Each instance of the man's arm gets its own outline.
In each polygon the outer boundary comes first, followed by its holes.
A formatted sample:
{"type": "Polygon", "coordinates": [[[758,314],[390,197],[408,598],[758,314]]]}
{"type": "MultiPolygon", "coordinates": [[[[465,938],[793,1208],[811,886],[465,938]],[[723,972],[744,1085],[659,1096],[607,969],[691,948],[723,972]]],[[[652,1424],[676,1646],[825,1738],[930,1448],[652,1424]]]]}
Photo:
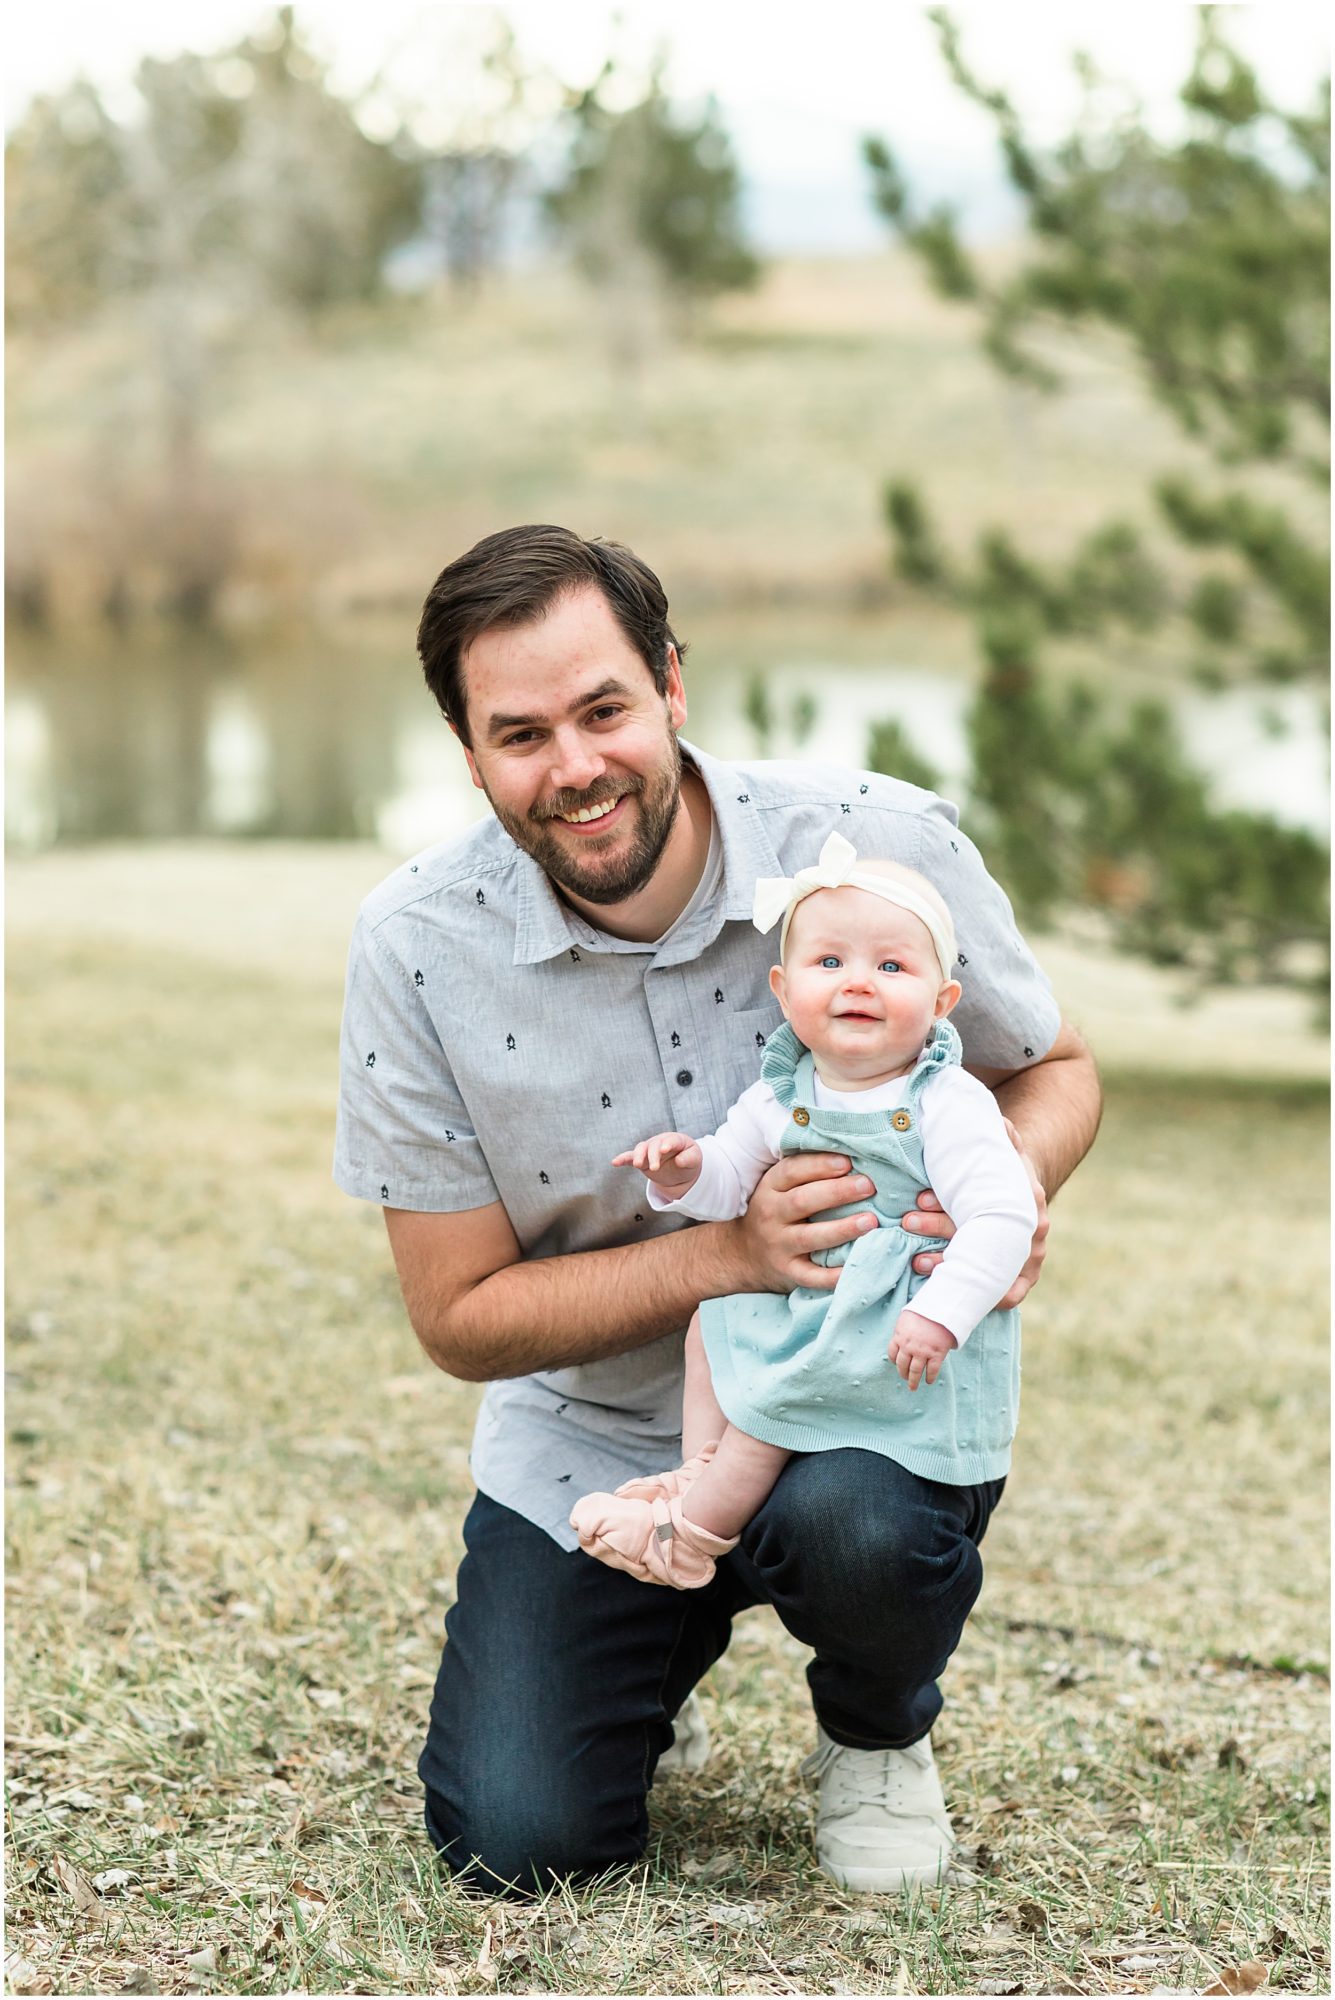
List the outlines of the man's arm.
{"type": "Polygon", "coordinates": [[[874,1217],[854,1215],[821,1222],[821,1210],[859,1199],[871,1191],[866,1178],[849,1175],[846,1157],[807,1153],[780,1161],[759,1183],[744,1217],[727,1223],[704,1223],[637,1244],[526,1261],[502,1203],[461,1212],[427,1213],[384,1208],[387,1230],[409,1316],[423,1349],[437,1366],[460,1379],[482,1381],[583,1363],[627,1351],[684,1326],[701,1299],[749,1291],[788,1292],[796,1285],[830,1289],[839,1270],[810,1262],[815,1250],[850,1241],[874,1223],[874,1217]]]}
{"type": "MultiPolygon", "coordinates": [[[[1030,1068],[1017,1072],[977,1069],[971,1071],[993,1090],[1030,1177],[1039,1214],[1029,1258],[1015,1283],[998,1303],[1004,1307],[1018,1305],[1037,1281],[1046,1255],[1049,1227],[1048,1202],[1092,1146],[1101,1119],[1102,1093],[1094,1058],[1078,1031],[1064,1022],[1047,1054],[1030,1068]]],[[[904,1228],[935,1236],[951,1236],[955,1228],[933,1193],[925,1192],[916,1208],[902,1218],[904,1228]]],[[[924,1252],[913,1260],[915,1272],[929,1273],[943,1260],[940,1252],[924,1252]]]]}
{"type": "Polygon", "coordinates": [[[1076,1028],[1064,1022],[1047,1054],[1031,1067],[1015,1072],[976,1070],[972,1072],[993,1090],[1004,1115],[1015,1128],[1049,1201],[1093,1145],[1101,1117],[1102,1093],[1094,1057],[1076,1028]]]}

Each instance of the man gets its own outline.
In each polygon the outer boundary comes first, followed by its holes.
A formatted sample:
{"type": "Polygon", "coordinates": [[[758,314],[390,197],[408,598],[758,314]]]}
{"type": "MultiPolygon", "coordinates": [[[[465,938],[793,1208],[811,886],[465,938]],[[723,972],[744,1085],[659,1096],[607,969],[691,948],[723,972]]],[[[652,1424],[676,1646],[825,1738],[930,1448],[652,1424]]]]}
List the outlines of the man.
{"type": "MultiPolygon", "coordinates": [[[[803,1154],[769,1170],[740,1221],[684,1226],[657,1215],[612,1156],[649,1130],[710,1130],[757,1071],[761,1047],[779,1019],[767,982],[773,947],[749,922],[755,881],[811,863],[835,823],[862,852],[904,861],[936,882],[956,919],[964,994],[956,1015],[970,1069],[994,1089],[1034,1175],[1040,1220],[1030,1261],[1008,1304],[1036,1279],[1048,1229],[1042,1191],[1059,1187],[1094,1138],[1097,1076],[948,805],[895,779],[779,764],[724,765],[677,739],[687,711],[677,643],[659,579],[630,551],[546,526],[492,535],[442,571],[426,602],[417,639],[426,678],[495,817],[399,869],[364,903],[350,954],[336,1176],[347,1193],[381,1202],[408,1312],[425,1350],[448,1374],[488,1383],[473,1444],[474,1501],[422,1758],[428,1831],[450,1867],[482,1885],[531,1889],[635,1859],[647,1841],[646,1792],[684,1702],[727,1642],[734,1613],[765,1601],[815,1654],[808,1675],[820,1734],[818,1860],[847,1887],[894,1889],[944,1874],[952,1839],[927,1735],[942,1703],[937,1683],[982,1584],[978,1546],[1004,1481],[966,1489],[923,1481],[879,1453],[842,1450],[795,1457],[709,1588],[683,1595],[643,1584],[582,1554],[567,1519],[574,1498],[673,1462],[679,1426],[682,1333],[701,1298],[838,1282],[811,1254],[859,1235],[868,1184],[840,1156],[803,1154]]],[[[952,1228],[927,1190],[903,1226],[940,1239],[952,1228]]]]}

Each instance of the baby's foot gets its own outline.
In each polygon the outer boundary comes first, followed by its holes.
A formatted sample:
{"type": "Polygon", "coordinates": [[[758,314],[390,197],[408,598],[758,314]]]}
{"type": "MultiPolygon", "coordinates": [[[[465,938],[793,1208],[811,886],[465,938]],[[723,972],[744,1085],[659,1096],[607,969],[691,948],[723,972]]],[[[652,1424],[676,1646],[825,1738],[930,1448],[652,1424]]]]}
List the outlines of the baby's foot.
{"type": "Polygon", "coordinates": [[[615,1497],[638,1499],[644,1501],[680,1499],[711,1461],[718,1448],[718,1441],[710,1441],[701,1447],[701,1451],[677,1468],[629,1480],[615,1489],[615,1497]]]}
{"type": "Polygon", "coordinates": [[[625,1570],[639,1579],[679,1589],[701,1588],[713,1578],[717,1559],[737,1546],[737,1537],[725,1540],[682,1518],[680,1499],[649,1501],[596,1492],[578,1501],[569,1518],[585,1552],[614,1568],[625,1570]]]}

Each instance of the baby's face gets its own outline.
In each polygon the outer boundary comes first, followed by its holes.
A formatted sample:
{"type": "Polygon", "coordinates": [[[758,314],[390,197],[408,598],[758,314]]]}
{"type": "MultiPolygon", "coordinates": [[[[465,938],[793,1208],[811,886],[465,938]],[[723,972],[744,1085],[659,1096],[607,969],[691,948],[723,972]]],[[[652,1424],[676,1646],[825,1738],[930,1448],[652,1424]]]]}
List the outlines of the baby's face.
{"type": "Polygon", "coordinates": [[[931,936],[920,919],[873,894],[852,886],[814,892],[797,906],[790,922],[783,965],[771,973],[771,984],[796,1035],[813,1052],[824,1079],[833,1085],[871,1083],[904,1071],[914,1063],[936,1020],[950,1011],[960,994],[957,982],[944,983],[931,936]]]}

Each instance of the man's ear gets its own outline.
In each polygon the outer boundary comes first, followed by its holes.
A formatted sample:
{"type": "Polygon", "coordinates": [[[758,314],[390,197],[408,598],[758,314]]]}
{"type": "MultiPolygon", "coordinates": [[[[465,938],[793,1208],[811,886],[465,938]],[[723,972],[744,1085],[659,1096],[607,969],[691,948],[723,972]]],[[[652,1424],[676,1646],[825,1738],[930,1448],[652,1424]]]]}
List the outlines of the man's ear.
{"type": "Polygon", "coordinates": [[[687,705],[678,652],[674,645],[669,644],[667,651],[668,670],[665,696],[674,728],[679,729],[687,720],[687,705]]]}
{"type": "Polygon", "coordinates": [[[958,980],[949,980],[941,986],[935,1005],[934,1019],[942,1020],[952,1012],[962,996],[962,986],[958,980]]]}
{"type": "Polygon", "coordinates": [[[786,981],[782,965],[776,965],[771,968],[769,975],[770,989],[778,1001],[785,1018],[789,1018],[789,1011],[786,999],[786,981]]]}

